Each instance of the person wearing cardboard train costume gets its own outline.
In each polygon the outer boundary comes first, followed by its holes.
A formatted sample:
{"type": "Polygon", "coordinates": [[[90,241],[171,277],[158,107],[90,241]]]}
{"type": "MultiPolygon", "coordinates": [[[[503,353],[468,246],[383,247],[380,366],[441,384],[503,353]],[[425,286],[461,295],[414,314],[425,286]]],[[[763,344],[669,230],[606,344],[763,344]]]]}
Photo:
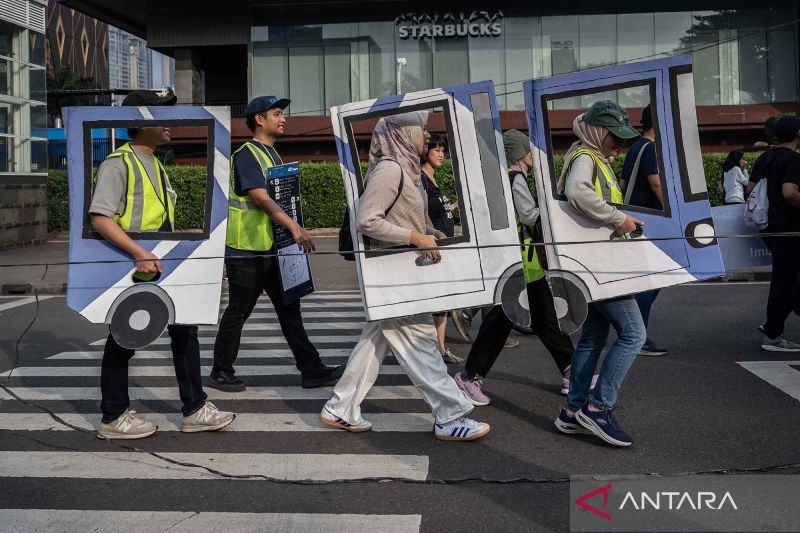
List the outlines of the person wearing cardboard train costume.
{"type": "MultiPolygon", "coordinates": [[[[153,127],[128,130],[131,140],[110,154],[98,168],[90,211],[93,227],[106,241],[127,253],[136,261],[135,268],[140,279],[152,278],[162,271],[159,257],[138,245],[126,232],[170,232],[174,230],[176,199],[164,166],[154,155],[156,146],[170,142],[169,128],[153,127]]],[[[198,326],[173,324],[168,327],[176,376],[184,415],[180,431],[187,432],[212,431],[225,427],[234,420],[235,414],[218,410],[207,398],[202,386],[198,326]]],[[[109,333],[104,349],[101,368],[102,422],[97,434],[102,439],[137,439],[151,436],[157,429],[157,425],[133,415],[128,395],[128,363],[136,351],[121,347],[109,333]]],[[[158,96],[154,91],[133,91],[124,100],[122,105],[139,106],[172,105],[175,101],[175,95],[158,96]]]]}
{"type": "MultiPolygon", "coordinates": [[[[567,403],[555,421],[558,431],[568,434],[591,432],[607,443],[622,447],[632,445],[632,438],[620,427],[613,413],[620,387],[628,371],[646,340],[646,330],[635,298],[631,295],[589,303],[587,317],[583,325],[580,339],[573,354],[567,403]],[[590,392],[592,379],[612,326],[618,335],[602,361],[596,385],[590,392]]],[[[628,140],[639,137],[638,132],[631,127],[627,112],[615,103],[607,100],[597,102],[573,121],[573,131],[578,139],[565,154],[564,165],[557,187],[557,192],[566,196],[570,207],[585,223],[614,228],[614,234],[623,239],[643,226],[642,222],[620,211],[611,204],[622,204],[624,200],[619,184],[610,164],[628,140]]],[[[626,246],[621,242],[614,246],[626,246]]]]}
{"type": "Polygon", "coordinates": [[[310,341],[302,320],[299,301],[289,304],[283,302],[273,235],[273,223],[277,223],[287,229],[304,252],[314,251],[314,243],[310,234],[280,208],[267,192],[267,174],[270,167],[283,163],[273,145],[284,133],[286,121],[283,111],[291,102],[287,99],[279,99],[274,96],[259,96],[250,101],[246,109],[246,123],[254,138],[244,144],[232,154],[225,261],[229,290],[229,304],[221,318],[214,348],[214,364],[207,382],[208,386],[227,392],[245,391],[246,385],[235,373],[234,364],[238,354],[242,329],[262,293],[266,292],[273,305],[283,334],[292,352],[301,375],[302,388],[311,388],[336,383],[344,368],[323,365],[318,351],[310,341]]]}
{"type": "MultiPolygon", "coordinates": [[[[509,164],[509,175],[512,185],[512,195],[517,216],[522,252],[523,268],[531,317],[532,326],[552,357],[562,376],[562,393],[566,394],[569,381],[570,362],[574,349],[570,336],[560,333],[552,295],[537,251],[531,242],[542,242],[541,231],[535,231],[539,220],[539,210],[527,183],[527,174],[532,165],[530,142],[526,135],[517,130],[508,130],[503,135],[506,157],[509,164]]],[[[482,390],[482,383],[502,350],[513,325],[501,306],[495,306],[485,314],[477,336],[471,348],[463,370],[454,376],[456,383],[474,405],[487,405],[491,400],[482,390]]]]}
{"type": "MultiPolygon", "coordinates": [[[[366,324],[331,398],[322,409],[319,420],[326,425],[352,432],[364,432],[372,429],[372,423],[362,417],[360,405],[377,378],[383,359],[392,352],[433,411],[435,439],[452,441],[470,441],[483,437],[491,430],[488,424],[477,422],[465,417],[474,407],[461,393],[450,376],[437,346],[437,333],[429,314],[373,321],[366,324]]],[[[414,246],[421,249],[422,256],[436,263],[442,259],[437,246],[437,231],[427,224],[425,195],[420,182],[420,158],[425,152],[426,139],[425,128],[429,112],[417,111],[381,118],[374,129],[369,152],[369,166],[366,174],[364,191],[359,200],[356,215],[358,232],[370,237],[374,249],[399,245],[414,246]],[[398,196],[398,183],[402,187],[398,196]]]]}

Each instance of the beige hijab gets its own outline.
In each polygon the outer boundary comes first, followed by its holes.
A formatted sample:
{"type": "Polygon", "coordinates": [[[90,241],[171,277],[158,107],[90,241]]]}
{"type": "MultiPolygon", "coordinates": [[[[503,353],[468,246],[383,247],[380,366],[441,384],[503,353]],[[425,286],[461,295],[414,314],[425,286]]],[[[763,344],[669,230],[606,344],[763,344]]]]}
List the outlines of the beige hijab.
{"type": "Polygon", "coordinates": [[[368,179],[372,170],[380,161],[388,159],[396,161],[401,167],[405,175],[413,180],[414,184],[419,186],[421,169],[419,147],[424,144],[425,140],[424,128],[428,119],[428,111],[416,111],[380,118],[373,131],[369,153],[369,164],[366,175],[368,179]]]}
{"type": "Polygon", "coordinates": [[[564,157],[564,164],[562,168],[559,184],[564,184],[569,168],[569,163],[573,154],[580,149],[585,149],[591,151],[602,161],[606,163],[611,163],[610,158],[604,154],[602,148],[603,142],[609,131],[607,128],[588,124],[583,121],[584,113],[575,118],[572,125],[574,134],[580,139],[571,145],[564,157]]]}

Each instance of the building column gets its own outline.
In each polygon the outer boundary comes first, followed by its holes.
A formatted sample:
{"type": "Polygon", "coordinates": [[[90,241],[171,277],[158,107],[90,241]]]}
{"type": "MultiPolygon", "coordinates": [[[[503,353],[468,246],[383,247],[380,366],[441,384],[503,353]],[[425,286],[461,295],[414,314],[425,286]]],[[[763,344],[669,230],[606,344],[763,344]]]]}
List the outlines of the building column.
{"type": "Polygon", "coordinates": [[[204,73],[199,64],[199,60],[196,53],[191,48],[175,48],[175,93],[177,97],[177,103],[182,104],[200,104],[205,103],[205,84],[204,73]]]}

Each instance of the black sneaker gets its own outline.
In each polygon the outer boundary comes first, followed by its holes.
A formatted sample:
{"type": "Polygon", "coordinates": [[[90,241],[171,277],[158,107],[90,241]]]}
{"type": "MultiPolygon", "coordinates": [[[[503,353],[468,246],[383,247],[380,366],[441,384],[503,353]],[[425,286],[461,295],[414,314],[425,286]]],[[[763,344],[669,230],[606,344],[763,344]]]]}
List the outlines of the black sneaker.
{"type": "Polygon", "coordinates": [[[590,411],[587,404],[576,412],[576,419],[578,423],[606,442],[615,446],[626,447],[632,444],[632,438],[625,431],[621,429],[611,410],[604,410],[597,412],[590,411]]]}
{"type": "Polygon", "coordinates": [[[246,390],[246,384],[232,373],[225,371],[212,371],[206,382],[206,386],[226,392],[241,392],[246,390]]]}
{"type": "Polygon", "coordinates": [[[322,365],[320,369],[312,373],[302,375],[301,382],[302,388],[306,389],[315,388],[327,385],[334,385],[342,375],[345,367],[343,365],[335,367],[322,365]]]}

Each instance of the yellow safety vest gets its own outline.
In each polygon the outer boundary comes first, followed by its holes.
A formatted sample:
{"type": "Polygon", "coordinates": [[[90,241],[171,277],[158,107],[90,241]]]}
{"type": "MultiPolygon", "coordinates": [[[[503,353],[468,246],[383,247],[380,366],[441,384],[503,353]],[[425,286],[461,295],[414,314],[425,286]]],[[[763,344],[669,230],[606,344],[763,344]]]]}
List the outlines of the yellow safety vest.
{"type": "Polygon", "coordinates": [[[174,217],[175,197],[170,185],[167,173],[161,162],[154,156],[154,163],[156,175],[157,190],[139,158],[135,153],[128,142],[110,154],[107,158],[121,157],[127,167],[127,180],[125,209],[122,215],[115,215],[114,220],[124,231],[135,232],[158,231],[168,219],[174,227],[174,217]]]}
{"type": "Polygon", "coordinates": [[[538,257],[538,253],[533,244],[533,239],[527,227],[521,223],[517,226],[520,242],[521,242],[523,270],[524,277],[526,284],[542,279],[545,275],[545,272],[538,257]]]}
{"type": "MultiPolygon", "coordinates": [[[[571,165],[579,155],[585,154],[590,156],[594,162],[595,170],[595,175],[593,179],[598,197],[608,203],[620,204],[624,204],[624,197],[617,181],[615,174],[609,165],[601,160],[596,154],[591,151],[584,149],[578,149],[572,156],[569,165],[571,165]]],[[[614,240],[624,240],[629,237],[626,235],[613,237],[614,240]]]]}
{"type": "MultiPolygon", "coordinates": [[[[242,151],[246,149],[252,153],[261,168],[266,186],[268,171],[274,164],[266,154],[250,142],[245,142],[232,156],[231,165],[228,218],[226,238],[226,245],[234,249],[252,251],[267,251],[272,248],[274,241],[272,223],[268,215],[247,195],[241,196],[236,194],[234,186],[235,180],[235,157],[242,151]]],[[[279,165],[283,162],[279,158],[279,165]]]]}

